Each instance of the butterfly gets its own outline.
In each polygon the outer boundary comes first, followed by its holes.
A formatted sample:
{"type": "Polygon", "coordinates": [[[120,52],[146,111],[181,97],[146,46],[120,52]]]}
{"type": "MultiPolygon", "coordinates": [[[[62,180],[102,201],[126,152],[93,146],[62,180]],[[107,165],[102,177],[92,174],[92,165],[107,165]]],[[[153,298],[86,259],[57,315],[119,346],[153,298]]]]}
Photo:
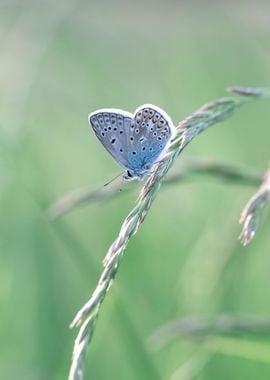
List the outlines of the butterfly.
{"type": "Polygon", "coordinates": [[[97,137],[105,148],[121,166],[125,168],[124,179],[129,180],[137,178],[142,179],[149,171],[152,166],[165,152],[168,144],[174,135],[175,129],[170,117],[163,110],[156,106],[149,104],[145,104],[136,109],[134,114],[118,109],[100,109],[89,114],[88,120],[97,137]]]}

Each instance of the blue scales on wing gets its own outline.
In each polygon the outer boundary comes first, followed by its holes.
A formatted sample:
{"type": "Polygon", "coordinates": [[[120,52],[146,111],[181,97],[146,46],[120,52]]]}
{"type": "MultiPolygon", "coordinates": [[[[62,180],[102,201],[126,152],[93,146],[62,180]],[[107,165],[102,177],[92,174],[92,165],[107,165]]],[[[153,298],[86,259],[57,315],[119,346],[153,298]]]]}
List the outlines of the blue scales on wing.
{"type": "Polygon", "coordinates": [[[128,161],[132,169],[139,174],[149,170],[152,164],[156,162],[163,152],[165,147],[172,137],[172,125],[168,116],[161,110],[154,106],[146,105],[136,110],[134,117],[134,121],[131,126],[131,130],[129,135],[130,145],[128,151],[128,161]]]}

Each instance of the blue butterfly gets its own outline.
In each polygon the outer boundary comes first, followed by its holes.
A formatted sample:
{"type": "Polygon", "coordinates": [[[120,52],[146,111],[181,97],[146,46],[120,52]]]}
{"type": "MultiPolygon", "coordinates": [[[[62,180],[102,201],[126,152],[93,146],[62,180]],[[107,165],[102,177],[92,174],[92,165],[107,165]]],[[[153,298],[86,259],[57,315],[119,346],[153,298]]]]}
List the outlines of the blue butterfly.
{"type": "Polygon", "coordinates": [[[89,122],[98,138],[106,149],[120,165],[126,169],[123,178],[129,180],[136,178],[142,178],[149,171],[151,167],[165,152],[168,144],[176,131],[169,116],[161,109],[153,105],[145,104],[137,109],[134,114],[118,109],[100,109],[90,114],[88,118],[89,122]]]}

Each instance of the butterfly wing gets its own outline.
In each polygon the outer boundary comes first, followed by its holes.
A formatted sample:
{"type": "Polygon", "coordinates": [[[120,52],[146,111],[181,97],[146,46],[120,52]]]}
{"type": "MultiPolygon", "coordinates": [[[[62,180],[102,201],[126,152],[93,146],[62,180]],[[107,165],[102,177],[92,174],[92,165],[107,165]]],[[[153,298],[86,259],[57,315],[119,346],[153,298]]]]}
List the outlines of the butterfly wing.
{"type": "Polygon", "coordinates": [[[173,136],[174,130],[173,124],[169,116],[161,109],[153,105],[146,104],[136,109],[134,116],[134,122],[131,124],[127,134],[128,166],[133,169],[136,174],[141,174],[147,171],[154,162],[156,162],[165,150],[166,146],[173,136]]]}
{"type": "Polygon", "coordinates": [[[129,166],[127,155],[128,154],[127,147],[127,130],[130,130],[133,119],[133,115],[130,113],[122,110],[114,109],[100,109],[90,114],[88,118],[89,122],[93,129],[97,137],[105,148],[113,157],[117,162],[126,168],[130,167],[129,166]]]}

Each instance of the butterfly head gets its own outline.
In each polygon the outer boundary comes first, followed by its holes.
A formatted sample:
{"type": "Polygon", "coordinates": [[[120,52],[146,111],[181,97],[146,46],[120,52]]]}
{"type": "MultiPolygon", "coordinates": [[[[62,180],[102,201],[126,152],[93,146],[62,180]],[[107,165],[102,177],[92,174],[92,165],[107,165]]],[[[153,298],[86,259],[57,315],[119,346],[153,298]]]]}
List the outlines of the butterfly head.
{"type": "Polygon", "coordinates": [[[150,172],[149,171],[151,167],[152,166],[148,164],[144,164],[138,171],[138,169],[132,170],[128,169],[124,172],[123,177],[123,179],[127,181],[131,181],[135,179],[140,179],[140,180],[144,179],[146,174],[150,172]]]}
{"type": "Polygon", "coordinates": [[[123,175],[123,179],[127,181],[131,181],[137,178],[139,176],[133,175],[135,174],[130,171],[130,170],[126,170],[123,175]]]}

